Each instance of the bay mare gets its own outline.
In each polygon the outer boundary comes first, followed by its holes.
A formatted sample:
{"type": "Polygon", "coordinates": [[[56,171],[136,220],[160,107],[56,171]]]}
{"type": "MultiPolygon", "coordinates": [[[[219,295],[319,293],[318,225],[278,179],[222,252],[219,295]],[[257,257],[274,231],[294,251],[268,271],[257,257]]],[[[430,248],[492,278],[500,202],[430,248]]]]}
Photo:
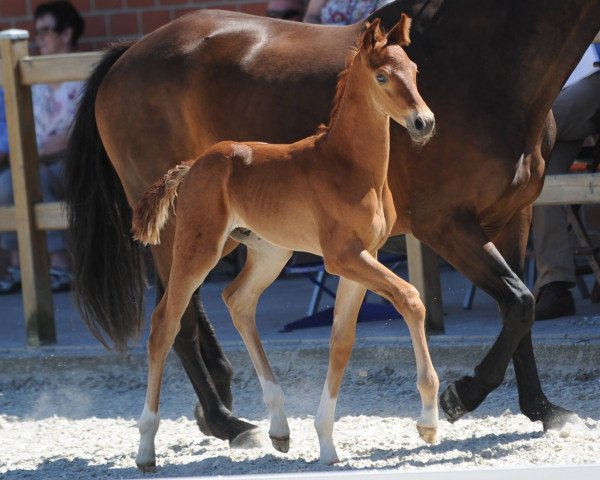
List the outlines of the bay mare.
{"type": "Polygon", "coordinates": [[[417,427],[424,440],[434,442],[438,419],[437,395],[439,382],[429,355],[425,330],[425,309],[416,290],[376,260],[377,251],[387,239],[397,216],[387,181],[390,117],[405,128],[419,145],[428,142],[434,130],[434,117],[416,89],[417,68],[402,49],[410,44],[410,20],[405,14],[386,36],[375,19],[357,39],[357,47],[350,52],[348,68],[340,75],[331,121],[315,135],[291,144],[224,141],[208,149],[198,159],[179,164],[147,190],[133,212],[133,236],[145,244],[160,244],[160,233],[170,217],[169,212],[177,197],[174,212],[177,218],[170,276],[165,293],[153,313],[148,348],[148,388],[145,406],[139,425],[141,440],[136,462],[141,470],[156,469],[154,438],[158,427],[161,378],[166,358],[180,327],[180,320],[193,295],[221,257],[226,240],[231,237],[248,245],[248,256],[243,270],[222,294],[235,325],[245,343],[256,370],[271,419],[269,435],[276,450],[289,451],[290,432],[284,408],[284,393],[268,362],[256,326],[256,306],[263,291],[276,279],[295,249],[323,256],[327,270],[340,276],[330,348],[329,368],[315,422],[320,445],[320,461],[326,465],[339,461],[332,437],[339,386],[354,343],[358,312],[367,287],[389,299],[408,324],[415,352],[418,385],[423,409],[417,427]]]}
{"type": "MultiPolygon", "coordinates": [[[[573,414],[548,400],[540,384],[531,339],[534,299],[521,280],[532,203],[542,188],[545,162],[556,134],[550,108],[567,77],[600,28],[600,0],[549,2],[542,0],[397,0],[374,13],[386,28],[393,26],[403,11],[413,18],[412,42],[406,53],[420,66],[420,91],[436,115],[437,135],[415,154],[407,131],[392,122],[388,180],[398,217],[391,235],[412,232],[498,302],[503,327],[496,341],[472,374],[450,384],[442,394],[440,405],[451,422],[472,411],[501,383],[511,358],[515,369],[521,411],[533,421],[541,420],[545,429],[562,426],[573,414]]],[[[141,275],[140,249],[130,236],[131,208],[154,181],[180,162],[195,157],[220,140],[291,142],[309,135],[328,118],[338,73],[343,70],[346,53],[363,27],[362,23],[344,27],[310,25],[221,11],[199,11],[180,18],[131,45],[117,46],[108,51],[90,79],[76,119],[67,164],[67,190],[74,259],[76,292],[82,316],[93,333],[122,349],[141,329],[144,282],[141,275]]],[[[231,366],[221,350],[197,294],[185,311],[174,345],[200,401],[195,411],[201,431],[240,445],[254,426],[232,415],[231,366]]],[[[174,226],[171,221],[161,235],[161,245],[151,247],[160,286],[167,283],[171,266],[174,226]]],[[[232,240],[225,245],[223,255],[236,247],[232,240]]]]}

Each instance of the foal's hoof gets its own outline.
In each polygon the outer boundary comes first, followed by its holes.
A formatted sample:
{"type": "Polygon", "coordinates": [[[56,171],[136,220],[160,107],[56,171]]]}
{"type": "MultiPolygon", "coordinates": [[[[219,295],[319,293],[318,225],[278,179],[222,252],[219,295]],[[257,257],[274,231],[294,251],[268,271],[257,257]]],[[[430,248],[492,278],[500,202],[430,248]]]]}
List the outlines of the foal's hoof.
{"type": "Polygon", "coordinates": [[[435,444],[437,441],[437,427],[430,427],[422,426],[417,424],[417,428],[419,435],[426,443],[431,444],[435,444]]]}
{"type": "Polygon", "coordinates": [[[213,435],[206,421],[203,410],[200,404],[201,403],[197,403],[194,409],[194,415],[197,425],[199,429],[204,435],[209,436],[213,436],[213,435]]]}
{"type": "Polygon", "coordinates": [[[448,421],[453,423],[463,417],[466,414],[470,412],[463,404],[459,397],[454,383],[451,383],[440,396],[440,405],[448,421]]]}
{"type": "Polygon", "coordinates": [[[144,464],[137,464],[137,467],[141,472],[146,473],[156,473],[157,470],[155,461],[150,463],[144,464]]]}
{"type": "Polygon", "coordinates": [[[266,436],[262,430],[258,428],[252,428],[254,429],[247,430],[243,432],[236,437],[229,441],[230,448],[243,449],[264,448],[268,448],[269,446],[266,436]]]}
{"type": "Polygon", "coordinates": [[[290,440],[289,436],[285,437],[278,437],[270,436],[271,441],[274,448],[278,451],[283,453],[287,453],[289,450],[290,444],[290,440]]]}

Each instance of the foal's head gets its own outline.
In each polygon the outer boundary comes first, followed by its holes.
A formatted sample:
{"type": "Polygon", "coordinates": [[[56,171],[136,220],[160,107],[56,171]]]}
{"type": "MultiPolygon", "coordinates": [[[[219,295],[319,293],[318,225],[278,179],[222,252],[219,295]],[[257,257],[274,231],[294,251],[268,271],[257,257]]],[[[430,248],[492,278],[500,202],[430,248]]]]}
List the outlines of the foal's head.
{"type": "Polygon", "coordinates": [[[372,23],[367,25],[362,37],[359,41],[358,51],[353,63],[359,62],[369,72],[366,77],[367,87],[372,92],[375,105],[385,114],[407,129],[413,141],[420,144],[426,143],[433,135],[435,123],[434,115],[419,94],[416,83],[417,67],[409,58],[403,48],[410,44],[409,32],[411,20],[403,13],[400,20],[387,34],[381,30],[379,19],[375,19],[372,23]]]}

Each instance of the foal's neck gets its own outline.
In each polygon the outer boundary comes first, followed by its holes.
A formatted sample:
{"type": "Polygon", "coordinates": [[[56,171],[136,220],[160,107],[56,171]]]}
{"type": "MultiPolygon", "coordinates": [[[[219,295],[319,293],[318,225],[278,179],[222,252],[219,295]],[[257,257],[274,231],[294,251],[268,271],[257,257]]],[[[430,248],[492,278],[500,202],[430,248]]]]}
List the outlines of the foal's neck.
{"type": "Polygon", "coordinates": [[[387,175],[390,143],[389,134],[389,116],[385,115],[374,102],[370,90],[364,85],[373,85],[369,77],[372,73],[362,65],[360,58],[355,58],[347,77],[344,89],[338,101],[337,111],[331,121],[329,131],[323,141],[334,150],[341,162],[355,165],[361,169],[370,171],[376,182],[382,184],[387,175]]]}

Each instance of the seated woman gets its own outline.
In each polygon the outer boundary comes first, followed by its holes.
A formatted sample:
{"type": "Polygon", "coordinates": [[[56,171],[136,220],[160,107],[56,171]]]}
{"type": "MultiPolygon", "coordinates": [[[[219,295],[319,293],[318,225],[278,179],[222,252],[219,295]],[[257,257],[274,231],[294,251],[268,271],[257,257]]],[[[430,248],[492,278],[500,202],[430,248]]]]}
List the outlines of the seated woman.
{"type": "MultiPolygon", "coordinates": [[[[40,179],[44,202],[58,201],[63,198],[63,154],[68,142],[71,124],[82,87],[84,82],[66,82],[53,84],[33,85],[32,92],[37,146],[40,159],[40,179]]],[[[77,48],[77,42],[84,30],[84,21],[75,8],[67,1],[55,1],[47,3],[39,4],[34,13],[35,25],[35,37],[39,52],[43,55],[74,52],[77,48]]],[[[47,234],[52,291],[67,290],[72,283],[68,270],[69,265],[64,231],[52,231],[47,234]]],[[[14,292],[20,285],[20,277],[17,237],[14,232],[0,234],[0,249],[10,251],[10,265],[0,280],[0,293],[14,292]]],[[[0,206],[13,205],[13,188],[10,168],[5,163],[0,172],[0,206]]],[[[0,108],[4,114],[4,100],[2,96],[0,108]]]]}

